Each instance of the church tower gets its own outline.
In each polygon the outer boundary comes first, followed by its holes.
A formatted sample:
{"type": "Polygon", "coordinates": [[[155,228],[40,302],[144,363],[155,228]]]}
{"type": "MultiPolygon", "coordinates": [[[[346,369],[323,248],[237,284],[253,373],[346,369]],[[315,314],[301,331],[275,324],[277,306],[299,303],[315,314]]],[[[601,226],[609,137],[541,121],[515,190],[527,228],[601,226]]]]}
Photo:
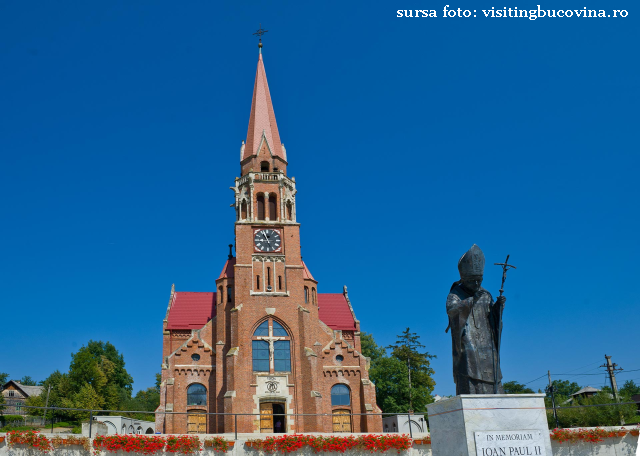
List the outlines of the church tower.
{"type": "Polygon", "coordinates": [[[295,432],[381,432],[381,417],[368,413],[380,413],[375,401],[375,388],[368,378],[368,360],[360,354],[360,323],[356,318],[345,288],[343,293],[318,294],[318,284],[302,260],[300,250],[300,226],[296,218],[296,182],[287,173],[288,159],[278,129],[260,46],[247,134],[240,150],[240,176],[231,188],[235,198],[235,257],[232,250],[216,282],[216,293],[186,293],[173,290],[164,323],[163,376],[160,410],[185,411],[188,415],[183,419],[179,415],[156,421],[162,432],[232,432],[237,419],[238,431],[262,433],[295,432]],[[190,322],[188,315],[200,312],[199,322],[190,322]],[[201,412],[224,414],[202,417],[201,412]],[[206,362],[210,369],[200,369],[206,362]]]}

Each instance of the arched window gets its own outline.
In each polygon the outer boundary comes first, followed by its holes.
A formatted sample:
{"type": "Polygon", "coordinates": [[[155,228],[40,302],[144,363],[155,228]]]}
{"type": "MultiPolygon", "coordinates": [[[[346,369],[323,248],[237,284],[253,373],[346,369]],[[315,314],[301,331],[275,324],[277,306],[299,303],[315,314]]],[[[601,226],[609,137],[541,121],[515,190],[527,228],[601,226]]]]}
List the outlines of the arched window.
{"type": "Polygon", "coordinates": [[[269,219],[272,221],[278,220],[277,207],[277,196],[274,192],[269,195],[269,219]]]}
{"type": "Polygon", "coordinates": [[[258,372],[291,372],[290,337],[284,326],[270,318],[259,325],[254,332],[252,339],[252,347],[253,371],[258,372]]]}
{"type": "Polygon", "coordinates": [[[309,299],[309,288],[305,286],[304,289],[304,295],[305,303],[308,303],[309,299]]]}
{"type": "Polygon", "coordinates": [[[260,291],[260,277],[258,274],[256,277],[256,290],[260,291]]]}
{"type": "Polygon", "coordinates": [[[331,392],[331,402],[332,406],[350,406],[350,393],[349,388],[345,385],[341,384],[337,384],[332,387],[331,392]]]}
{"type": "Polygon", "coordinates": [[[278,289],[281,290],[282,290],[282,276],[279,275],[278,278],[278,289]]]}
{"type": "Polygon", "coordinates": [[[218,304],[222,304],[223,300],[223,287],[221,286],[219,286],[218,291],[218,304]]]}
{"type": "Polygon", "coordinates": [[[293,220],[292,219],[292,204],[290,201],[286,203],[286,219],[289,221],[293,220]]]}
{"type": "Polygon", "coordinates": [[[234,300],[232,299],[233,293],[233,287],[229,286],[227,286],[227,302],[231,302],[234,300]]]}
{"type": "Polygon", "coordinates": [[[199,405],[206,406],[207,398],[207,391],[205,385],[195,383],[190,385],[187,390],[187,405],[199,405]]]}
{"type": "Polygon", "coordinates": [[[241,204],[241,220],[246,220],[247,218],[247,202],[243,200],[241,204]]]}
{"type": "Polygon", "coordinates": [[[312,287],[312,303],[317,305],[317,302],[316,291],[315,287],[312,287]]]}
{"type": "Polygon", "coordinates": [[[261,172],[269,172],[269,163],[268,161],[265,161],[261,162],[261,172]]]}
{"type": "Polygon", "coordinates": [[[264,194],[261,193],[257,195],[257,200],[258,220],[265,220],[265,199],[264,194]]]}

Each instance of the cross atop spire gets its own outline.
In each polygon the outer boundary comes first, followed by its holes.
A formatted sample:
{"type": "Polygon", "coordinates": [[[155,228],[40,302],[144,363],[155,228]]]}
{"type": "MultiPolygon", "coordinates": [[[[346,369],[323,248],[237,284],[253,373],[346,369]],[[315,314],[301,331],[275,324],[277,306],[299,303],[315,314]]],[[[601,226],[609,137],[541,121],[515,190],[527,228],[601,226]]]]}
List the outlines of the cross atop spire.
{"type": "Polygon", "coordinates": [[[261,39],[262,35],[263,35],[269,31],[267,30],[262,29],[261,25],[260,23],[260,28],[254,33],[252,34],[259,37],[259,46],[258,44],[259,50],[260,55],[261,53],[262,44],[261,39]]]}

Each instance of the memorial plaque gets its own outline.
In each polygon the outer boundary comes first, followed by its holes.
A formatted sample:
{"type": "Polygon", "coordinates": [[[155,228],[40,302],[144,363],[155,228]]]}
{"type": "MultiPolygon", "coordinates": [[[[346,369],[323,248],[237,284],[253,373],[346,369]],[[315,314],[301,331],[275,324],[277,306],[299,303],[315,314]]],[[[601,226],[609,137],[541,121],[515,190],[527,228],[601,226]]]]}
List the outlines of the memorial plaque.
{"type": "Polygon", "coordinates": [[[546,456],[545,447],[545,442],[543,438],[543,431],[537,430],[517,430],[513,431],[475,431],[476,456],[546,456]]]}

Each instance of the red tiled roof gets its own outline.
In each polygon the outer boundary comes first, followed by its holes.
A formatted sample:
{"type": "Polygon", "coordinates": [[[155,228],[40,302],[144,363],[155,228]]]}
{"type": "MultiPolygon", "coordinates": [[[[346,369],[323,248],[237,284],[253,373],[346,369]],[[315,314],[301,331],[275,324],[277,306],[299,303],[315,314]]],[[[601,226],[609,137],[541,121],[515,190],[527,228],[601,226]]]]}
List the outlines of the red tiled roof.
{"type": "Polygon", "coordinates": [[[200,329],[210,320],[215,316],[215,312],[216,292],[174,292],[174,301],[169,313],[167,325],[167,329],[200,329]]]}
{"type": "Polygon", "coordinates": [[[281,143],[280,139],[264,66],[262,58],[262,54],[260,54],[256,74],[251,111],[243,159],[253,155],[257,154],[264,134],[272,154],[286,160],[286,156],[281,143]]]}
{"type": "Polygon", "coordinates": [[[302,262],[302,266],[304,267],[303,274],[303,278],[306,279],[310,279],[315,281],[308,268],[304,262],[302,262]]]}
{"type": "Polygon", "coordinates": [[[236,258],[232,258],[227,260],[218,279],[225,278],[233,278],[234,276],[234,267],[236,263],[236,258]]]}
{"type": "Polygon", "coordinates": [[[325,293],[317,295],[319,310],[319,319],[332,329],[337,330],[355,330],[355,322],[344,295],[340,293],[325,293]]]}

